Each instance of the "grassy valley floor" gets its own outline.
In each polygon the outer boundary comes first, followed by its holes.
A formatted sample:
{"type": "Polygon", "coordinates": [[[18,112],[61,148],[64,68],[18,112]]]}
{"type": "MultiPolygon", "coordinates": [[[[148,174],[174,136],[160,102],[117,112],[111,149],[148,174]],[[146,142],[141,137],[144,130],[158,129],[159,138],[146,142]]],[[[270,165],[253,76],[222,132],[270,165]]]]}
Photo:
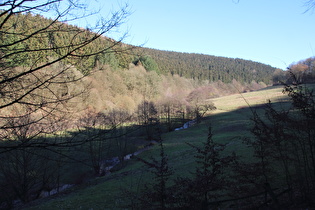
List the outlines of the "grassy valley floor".
{"type": "MultiPolygon", "coordinates": [[[[213,112],[199,124],[184,130],[176,131],[167,133],[162,136],[164,143],[165,152],[168,157],[168,163],[174,172],[174,176],[189,176],[194,169],[195,165],[195,150],[186,144],[186,142],[198,146],[207,139],[208,127],[212,126],[214,142],[227,143],[226,153],[231,153],[234,151],[239,155],[246,157],[249,153],[248,149],[242,142],[242,138],[250,136],[249,130],[251,125],[252,110],[262,110],[263,104],[270,100],[276,103],[278,107],[287,106],[287,101],[282,92],[282,87],[271,87],[258,91],[232,95],[214,99],[210,99],[218,109],[213,112]]],[[[57,195],[35,201],[26,208],[31,209],[124,209],[132,201],[126,196],[126,192],[136,195],[145,183],[149,183],[152,179],[152,175],[144,164],[134,159],[125,162],[123,168],[108,175],[94,179],[86,183],[71,188],[57,195]]],[[[152,157],[158,157],[160,151],[157,144],[148,150],[140,154],[139,157],[148,160],[152,157]]]]}

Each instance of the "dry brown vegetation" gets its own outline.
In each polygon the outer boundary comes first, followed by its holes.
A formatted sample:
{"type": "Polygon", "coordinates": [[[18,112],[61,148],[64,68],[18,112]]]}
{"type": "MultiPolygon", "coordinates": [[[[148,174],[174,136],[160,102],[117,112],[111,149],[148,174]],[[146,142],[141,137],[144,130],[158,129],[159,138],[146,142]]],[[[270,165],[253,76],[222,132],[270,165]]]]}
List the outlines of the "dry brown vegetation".
{"type": "Polygon", "coordinates": [[[124,110],[131,114],[134,113],[138,105],[145,100],[151,101],[157,104],[162,104],[172,101],[185,106],[189,105],[192,97],[197,97],[203,100],[246,91],[255,90],[266,87],[266,85],[262,83],[259,84],[253,81],[251,84],[241,84],[235,80],[230,84],[225,84],[220,81],[211,83],[207,81],[200,81],[181,77],[177,75],[160,75],[153,71],[146,71],[142,65],[138,66],[130,65],[130,69],[120,70],[114,70],[107,66],[103,67],[103,70],[97,72],[92,75],[85,78],[82,83],[76,86],[78,88],[89,88],[88,94],[80,98],[83,100],[79,101],[77,97],[75,104],[76,104],[77,112],[80,110],[99,112],[109,112],[113,110],[124,110]]]}

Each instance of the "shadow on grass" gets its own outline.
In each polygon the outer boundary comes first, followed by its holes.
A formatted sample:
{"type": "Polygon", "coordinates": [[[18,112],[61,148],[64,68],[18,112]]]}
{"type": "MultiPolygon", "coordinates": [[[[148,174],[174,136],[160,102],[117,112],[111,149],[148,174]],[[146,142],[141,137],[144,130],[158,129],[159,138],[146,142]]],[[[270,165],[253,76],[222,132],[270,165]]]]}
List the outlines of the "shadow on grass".
{"type": "MultiPolygon", "coordinates": [[[[242,138],[250,136],[249,130],[253,124],[250,119],[253,115],[253,111],[258,113],[260,116],[264,116],[264,111],[265,105],[256,105],[258,106],[245,107],[229,112],[213,114],[203,119],[201,123],[187,129],[183,130],[163,133],[162,137],[165,144],[165,153],[168,154],[170,167],[172,167],[176,170],[176,174],[189,174],[189,169],[195,165],[193,149],[184,143],[188,142],[192,144],[200,145],[207,137],[208,128],[211,123],[213,130],[214,140],[219,142],[228,144],[226,152],[239,151],[240,154],[250,156],[251,154],[246,146],[242,142],[242,138]]],[[[68,133],[69,137],[68,142],[75,136],[77,138],[82,138],[87,135],[92,136],[96,133],[103,133],[105,138],[108,143],[107,148],[107,153],[105,157],[109,158],[117,155],[121,150],[120,144],[126,142],[125,154],[135,151],[147,143],[146,138],[146,128],[139,126],[130,126],[125,128],[126,135],[122,135],[118,138],[114,138],[109,130],[96,129],[92,131],[86,131],[87,133],[81,133],[74,131],[68,133]]],[[[112,201],[116,199],[121,192],[117,183],[134,182],[140,182],[144,183],[149,180],[149,176],[145,178],[143,165],[134,160],[125,163],[119,170],[109,176],[97,180],[92,191],[100,192],[104,189],[112,189],[107,199],[112,201]],[[103,184],[98,186],[98,182],[103,184]]],[[[91,168],[81,163],[76,163],[64,169],[64,173],[68,173],[66,176],[70,179],[79,174],[85,174],[84,170],[91,172],[91,168]]],[[[88,156],[84,151],[88,145],[82,145],[81,148],[71,148],[67,153],[73,157],[77,157],[83,162],[88,161],[88,156]]],[[[69,200],[70,204],[71,199],[77,201],[82,194],[85,196],[84,200],[88,200],[90,191],[89,186],[83,185],[88,188],[78,189],[81,193],[73,195],[69,200]]],[[[142,154],[141,157],[146,159],[159,154],[158,148],[153,148],[142,154]]],[[[104,201],[92,199],[96,206],[100,204],[107,208],[114,208],[116,204],[107,203],[105,206],[104,201]]],[[[272,104],[279,109],[289,108],[291,104],[284,102],[277,102],[272,104]]],[[[71,207],[85,206],[83,204],[77,203],[71,207]]],[[[168,125],[162,123],[160,126],[166,129],[168,125]]],[[[136,189],[138,184],[135,184],[136,189]]]]}

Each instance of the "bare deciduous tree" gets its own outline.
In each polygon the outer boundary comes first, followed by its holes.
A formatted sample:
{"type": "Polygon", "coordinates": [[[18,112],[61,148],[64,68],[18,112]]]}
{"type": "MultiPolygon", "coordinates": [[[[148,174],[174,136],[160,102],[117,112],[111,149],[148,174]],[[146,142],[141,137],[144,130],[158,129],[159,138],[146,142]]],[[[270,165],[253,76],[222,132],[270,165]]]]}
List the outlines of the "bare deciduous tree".
{"type": "MultiPolygon", "coordinates": [[[[86,12],[86,5],[84,1],[60,0],[5,0],[0,3],[0,117],[0,132],[4,133],[12,128],[6,123],[8,119],[16,120],[28,116],[32,121],[27,124],[18,124],[19,128],[31,124],[41,128],[41,133],[50,133],[59,129],[66,118],[69,107],[68,101],[82,94],[84,90],[77,90],[71,87],[92,71],[87,65],[97,55],[102,55],[108,53],[115,53],[128,51],[127,47],[123,47],[121,43],[125,36],[124,34],[118,41],[104,37],[109,32],[120,26],[129,15],[127,5],[112,13],[108,19],[101,19],[92,27],[85,29],[69,25],[73,21],[95,14],[86,12]],[[50,17],[45,19],[41,15],[50,17]],[[37,23],[32,25],[32,21],[37,23]]],[[[23,146],[34,147],[59,146],[54,143],[43,142],[43,144],[31,142],[27,143],[23,142],[23,146]]],[[[10,147],[2,144],[0,153],[7,151],[10,147]]]]}
{"type": "Polygon", "coordinates": [[[44,150],[39,147],[35,148],[31,148],[26,145],[31,142],[35,142],[37,143],[46,141],[45,136],[38,138],[38,134],[41,134],[41,130],[35,129],[30,116],[25,116],[18,119],[7,119],[7,123],[12,127],[6,130],[6,135],[0,137],[4,137],[9,140],[6,142],[0,142],[11,148],[0,154],[0,175],[1,197],[0,202],[2,207],[11,207],[13,200],[19,199],[23,202],[28,202],[39,197],[41,192],[48,189],[58,188],[59,184],[59,172],[61,164],[60,159],[62,157],[59,153],[57,156],[55,151],[44,150]],[[5,206],[3,202],[7,203],[5,206]]]}
{"type": "Polygon", "coordinates": [[[313,0],[306,0],[305,3],[305,7],[307,7],[307,10],[304,12],[307,12],[311,10],[314,10],[315,6],[315,1],[313,0]]]}

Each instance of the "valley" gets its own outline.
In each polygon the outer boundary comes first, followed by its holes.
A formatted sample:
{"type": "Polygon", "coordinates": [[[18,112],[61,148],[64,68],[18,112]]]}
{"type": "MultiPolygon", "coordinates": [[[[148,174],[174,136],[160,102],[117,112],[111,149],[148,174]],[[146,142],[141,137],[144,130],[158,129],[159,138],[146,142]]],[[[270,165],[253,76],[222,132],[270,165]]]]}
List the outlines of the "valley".
{"type": "MultiPolygon", "coordinates": [[[[163,142],[170,166],[174,172],[173,176],[190,176],[195,166],[194,149],[188,146],[186,142],[196,145],[201,145],[203,141],[207,138],[208,126],[212,126],[214,138],[216,142],[227,144],[226,153],[236,152],[240,156],[248,157],[248,148],[242,142],[243,138],[249,136],[249,130],[252,123],[250,119],[252,115],[248,102],[257,111],[262,110],[267,98],[271,100],[283,103],[288,103],[286,98],[282,93],[282,86],[262,90],[216,98],[212,100],[217,109],[208,113],[201,123],[193,126],[184,130],[174,131],[162,135],[163,142]]],[[[137,190],[152,180],[152,175],[143,163],[139,162],[134,157],[129,160],[123,163],[123,167],[118,170],[99,178],[93,179],[87,182],[65,191],[58,195],[39,201],[34,202],[36,205],[29,208],[30,209],[81,208],[108,209],[118,209],[122,208],[130,202],[126,193],[136,194],[140,192],[137,190]]],[[[149,161],[151,157],[159,157],[159,148],[157,143],[154,146],[147,149],[137,156],[149,161]]]]}
{"type": "Polygon", "coordinates": [[[314,207],[315,196],[315,102],[313,93],[315,78],[315,57],[309,57],[289,65],[287,70],[278,69],[266,64],[243,59],[193,53],[186,53],[154,49],[124,43],[125,34],[116,40],[106,36],[116,30],[129,15],[128,5],[123,6],[93,27],[84,28],[70,23],[74,20],[84,18],[87,13],[70,13],[79,10],[84,10],[84,6],[72,1],[65,8],[64,1],[48,1],[42,5],[39,1],[20,1],[5,1],[0,7],[0,91],[0,209],[225,209],[266,209],[309,208],[314,207]],[[55,19],[51,15],[52,9],[55,13],[55,19]]]}

